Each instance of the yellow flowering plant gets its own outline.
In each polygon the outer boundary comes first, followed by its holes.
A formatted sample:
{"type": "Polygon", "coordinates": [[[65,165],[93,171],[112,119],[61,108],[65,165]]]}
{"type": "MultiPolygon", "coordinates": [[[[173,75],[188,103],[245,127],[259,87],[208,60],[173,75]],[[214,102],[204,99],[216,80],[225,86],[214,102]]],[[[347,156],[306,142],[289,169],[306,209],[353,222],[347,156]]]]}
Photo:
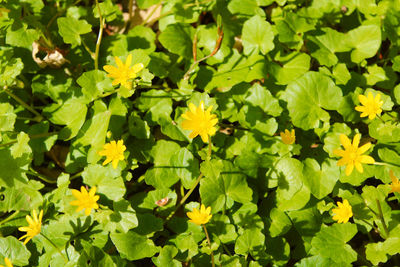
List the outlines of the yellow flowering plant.
{"type": "Polygon", "coordinates": [[[190,130],[192,131],[189,136],[190,138],[194,138],[199,135],[204,142],[209,142],[208,138],[212,136],[216,133],[216,126],[218,119],[215,114],[211,114],[212,106],[208,107],[205,111],[204,103],[202,100],[197,108],[193,103],[189,103],[189,111],[187,111],[181,116],[185,119],[182,123],[182,128],[186,130],[190,130]]]}
{"type": "Polygon", "coordinates": [[[34,209],[31,214],[31,217],[30,215],[26,215],[26,221],[27,221],[29,225],[27,226],[19,227],[17,230],[22,231],[27,233],[18,239],[20,240],[25,238],[24,245],[28,243],[32,238],[39,234],[40,234],[41,230],[43,214],[43,210],[40,211],[38,216],[36,209],[35,211],[34,209]]]}
{"type": "Polygon", "coordinates": [[[367,117],[371,120],[375,118],[376,116],[381,114],[382,110],[383,101],[381,100],[381,96],[379,93],[374,97],[372,93],[368,92],[367,96],[363,95],[358,96],[359,100],[362,105],[354,107],[357,111],[361,112],[360,117],[367,117]]]}
{"type": "Polygon", "coordinates": [[[119,57],[115,57],[115,61],[117,65],[117,67],[110,65],[106,65],[102,68],[109,74],[106,76],[113,78],[112,85],[116,85],[121,84],[121,86],[123,86],[127,88],[132,88],[132,80],[137,77],[137,75],[144,67],[143,63],[138,63],[132,66],[131,67],[132,61],[132,54],[129,54],[126,59],[125,63],[123,63],[119,57]]]}
{"type": "Polygon", "coordinates": [[[13,265],[10,259],[6,257],[4,259],[5,266],[0,264],[0,267],[13,267],[13,265]]]}
{"type": "Polygon", "coordinates": [[[397,247],[400,225],[400,7],[399,0],[340,1],[272,0],[226,0],[172,1],[150,0],[0,0],[0,253],[2,265],[33,266],[126,266],[397,266],[400,259],[397,247]]]}
{"type": "Polygon", "coordinates": [[[371,143],[367,143],[359,147],[361,137],[360,133],[355,135],[352,142],[350,140],[346,135],[342,134],[340,136],[340,141],[345,150],[340,149],[336,149],[332,152],[337,156],[343,157],[337,162],[337,166],[346,166],[345,173],[348,177],[352,172],[355,167],[361,174],[363,171],[362,164],[372,164],[376,161],[370,156],[366,155],[361,155],[371,148],[371,143]]]}
{"type": "Polygon", "coordinates": [[[293,129],[290,131],[287,129],[286,128],[284,132],[280,132],[281,139],[284,144],[292,144],[294,143],[296,138],[295,135],[295,130],[293,129]]]}
{"type": "Polygon", "coordinates": [[[118,162],[123,160],[125,159],[124,154],[125,149],[126,151],[126,147],[123,143],[123,140],[120,140],[117,142],[113,140],[109,143],[107,143],[103,146],[103,150],[102,150],[97,153],[101,156],[106,156],[106,160],[102,164],[105,165],[111,162],[114,169],[116,169],[118,165],[118,162]]]}
{"type": "Polygon", "coordinates": [[[75,200],[70,202],[70,205],[75,206],[77,206],[76,212],[80,212],[81,210],[85,210],[85,215],[87,216],[91,214],[92,209],[96,210],[100,207],[97,203],[100,197],[101,196],[95,195],[96,191],[97,188],[95,186],[90,189],[88,193],[87,189],[83,186],[81,186],[81,190],[79,191],[75,189],[72,189],[72,195],[77,199],[75,200]]]}
{"type": "Polygon", "coordinates": [[[352,208],[347,199],[344,199],[343,202],[337,202],[337,208],[332,209],[333,215],[333,220],[335,220],[339,223],[347,223],[349,220],[353,215],[352,208]]]}

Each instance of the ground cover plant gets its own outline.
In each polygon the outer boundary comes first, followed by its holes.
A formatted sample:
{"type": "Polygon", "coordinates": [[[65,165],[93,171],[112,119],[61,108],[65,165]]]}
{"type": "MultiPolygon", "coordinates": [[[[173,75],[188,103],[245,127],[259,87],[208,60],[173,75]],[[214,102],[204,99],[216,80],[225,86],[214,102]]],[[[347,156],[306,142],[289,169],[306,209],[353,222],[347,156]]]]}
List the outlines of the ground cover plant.
{"type": "Polygon", "coordinates": [[[400,0],[173,0],[169,1],[151,0],[0,0],[0,266],[332,266],[400,266],[400,218],[399,205],[400,183],[400,124],[399,120],[400,88],[398,76],[400,71],[400,0]]]}

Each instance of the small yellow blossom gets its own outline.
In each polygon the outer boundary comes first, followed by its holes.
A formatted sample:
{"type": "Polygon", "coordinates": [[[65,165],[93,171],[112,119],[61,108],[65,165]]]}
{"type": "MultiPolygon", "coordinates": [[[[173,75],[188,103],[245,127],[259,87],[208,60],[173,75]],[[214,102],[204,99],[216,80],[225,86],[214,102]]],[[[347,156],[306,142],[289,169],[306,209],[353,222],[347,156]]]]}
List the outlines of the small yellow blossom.
{"type": "Polygon", "coordinates": [[[182,128],[188,130],[192,130],[189,136],[190,138],[194,138],[199,134],[204,143],[208,141],[208,137],[214,135],[216,131],[216,125],[218,121],[215,114],[211,114],[212,106],[208,107],[208,109],[204,111],[204,103],[202,100],[197,108],[193,103],[189,103],[189,111],[185,112],[182,116],[185,120],[182,123],[182,128]]]}
{"type": "Polygon", "coordinates": [[[35,236],[39,234],[41,231],[41,226],[43,214],[43,210],[40,211],[39,216],[37,215],[37,211],[33,210],[31,214],[33,216],[26,215],[26,221],[28,222],[29,226],[23,227],[19,227],[18,229],[19,231],[28,232],[23,236],[18,239],[20,240],[26,238],[24,242],[24,245],[35,236]]]}
{"type": "Polygon", "coordinates": [[[92,209],[97,209],[100,207],[97,203],[98,199],[99,201],[100,196],[96,195],[95,196],[96,191],[96,187],[92,187],[89,192],[88,192],[84,186],[81,186],[81,191],[74,189],[72,191],[73,196],[78,200],[72,201],[71,200],[70,205],[77,206],[79,207],[75,211],[79,212],[84,209],[85,209],[85,215],[90,215],[92,209]]]}
{"type": "Polygon", "coordinates": [[[295,141],[295,131],[293,128],[289,133],[289,130],[285,129],[285,132],[280,132],[280,135],[283,143],[289,145],[289,144],[293,144],[295,141]]]}
{"type": "Polygon", "coordinates": [[[106,156],[106,160],[104,161],[102,165],[105,165],[111,162],[114,169],[116,169],[118,165],[118,162],[124,160],[124,152],[126,149],[125,145],[123,144],[123,140],[119,140],[118,142],[114,141],[109,142],[111,143],[107,143],[103,146],[103,150],[97,153],[101,156],[106,156]]]}
{"type": "Polygon", "coordinates": [[[120,58],[116,57],[115,56],[115,61],[117,65],[117,67],[111,65],[107,65],[103,67],[104,70],[110,74],[106,75],[114,79],[112,83],[113,86],[120,84],[125,87],[130,88],[132,88],[132,82],[128,80],[130,80],[136,78],[138,72],[140,72],[144,67],[145,66],[141,63],[136,64],[131,67],[132,60],[132,56],[130,53],[126,59],[125,65],[120,58]]]}
{"type": "Polygon", "coordinates": [[[189,221],[194,223],[198,225],[200,225],[208,223],[212,216],[210,213],[211,211],[211,207],[206,208],[204,205],[205,204],[201,204],[200,210],[197,210],[195,207],[192,212],[187,212],[187,216],[191,219],[189,221]]]}
{"type": "Polygon", "coordinates": [[[399,179],[395,176],[394,175],[393,171],[391,169],[390,172],[389,172],[391,180],[392,180],[391,189],[390,193],[395,192],[400,193],[400,183],[399,179]]]}
{"type": "Polygon", "coordinates": [[[6,265],[4,266],[5,265],[0,265],[0,267],[13,267],[13,265],[11,261],[11,260],[6,257],[5,256],[4,261],[6,265]]]}
{"type": "Polygon", "coordinates": [[[375,119],[376,115],[380,115],[382,111],[381,106],[383,105],[383,101],[379,99],[382,97],[379,93],[374,98],[372,93],[370,91],[367,96],[363,95],[359,95],[359,100],[362,105],[360,106],[356,106],[355,109],[360,112],[362,112],[359,117],[367,117],[367,115],[370,120],[375,119]]]}
{"type": "Polygon", "coordinates": [[[352,208],[348,201],[349,200],[344,199],[343,202],[344,203],[338,202],[337,203],[338,208],[331,209],[334,215],[332,219],[338,221],[338,223],[347,223],[349,220],[353,215],[352,208]]]}
{"type": "Polygon", "coordinates": [[[370,156],[366,155],[361,155],[365,152],[371,147],[371,143],[367,143],[358,148],[361,136],[360,134],[356,134],[353,139],[353,143],[346,135],[342,134],[340,136],[340,141],[345,150],[340,149],[336,149],[332,152],[336,155],[342,157],[337,163],[338,166],[342,166],[347,165],[344,173],[348,176],[353,172],[354,167],[361,173],[363,173],[362,163],[367,164],[372,164],[376,161],[370,156]]]}

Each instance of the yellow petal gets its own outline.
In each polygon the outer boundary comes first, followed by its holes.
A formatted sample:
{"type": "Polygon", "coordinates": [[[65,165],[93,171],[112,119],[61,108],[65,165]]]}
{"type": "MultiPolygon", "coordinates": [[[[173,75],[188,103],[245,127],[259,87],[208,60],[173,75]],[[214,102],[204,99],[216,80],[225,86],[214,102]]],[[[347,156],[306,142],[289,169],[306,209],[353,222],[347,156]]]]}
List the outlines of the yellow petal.
{"type": "Polygon", "coordinates": [[[346,149],[350,147],[351,147],[351,143],[350,139],[346,136],[347,135],[341,134],[339,138],[340,138],[340,141],[344,148],[346,149]]]}

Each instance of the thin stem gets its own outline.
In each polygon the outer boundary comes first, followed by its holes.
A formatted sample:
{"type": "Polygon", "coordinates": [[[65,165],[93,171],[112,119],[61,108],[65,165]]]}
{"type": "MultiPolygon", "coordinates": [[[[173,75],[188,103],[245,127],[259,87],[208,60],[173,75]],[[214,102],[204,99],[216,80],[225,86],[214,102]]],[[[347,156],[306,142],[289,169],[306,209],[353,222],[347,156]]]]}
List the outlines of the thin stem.
{"type": "Polygon", "coordinates": [[[380,115],[376,114],[376,118],[377,116],[381,121],[381,122],[385,124],[385,122],[381,117],[380,115]]]}
{"type": "Polygon", "coordinates": [[[160,2],[157,6],[153,8],[153,9],[149,14],[142,22],[141,24],[142,26],[149,22],[149,20],[153,15],[159,8],[162,4],[162,2],[160,2]]]}
{"type": "Polygon", "coordinates": [[[211,159],[212,149],[212,144],[210,135],[208,135],[208,149],[207,160],[210,160],[211,159]]]}
{"type": "Polygon", "coordinates": [[[127,25],[127,30],[129,31],[131,27],[132,22],[133,4],[133,0],[129,0],[128,8],[129,16],[128,22],[127,25]]]}
{"type": "Polygon", "coordinates": [[[380,202],[377,198],[376,200],[378,209],[378,215],[382,223],[382,225],[386,234],[386,238],[388,238],[390,234],[386,224],[384,218],[380,202]]]}
{"type": "Polygon", "coordinates": [[[364,219],[361,219],[362,221],[371,227],[376,231],[379,232],[379,231],[375,226],[364,219]]]}
{"type": "Polygon", "coordinates": [[[6,218],[1,221],[0,220],[0,225],[1,225],[9,221],[19,214],[20,211],[16,210],[18,211],[16,211],[12,214],[6,218]]]}
{"type": "Polygon", "coordinates": [[[95,70],[98,70],[98,61],[100,45],[102,39],[103,31],[104,27],[105,19],[103,19],[100,8],[98,1],[99,0],[96,0],[96,4],[98,8],[100,24],[100,27],[98,37],[96,44],[95,55],[95,70]]]}
{"type": "Polygon", "coordinates": [[[57,182],[57,180],[51,180],[47,177],[39,173],[32,168],[30,167],[28,171],[26,172],[29,174],[33,175],[42,180],[48,183],[52,184],[56,184],[57,182]]]}
{"type": "MultiPolygon", "coordinates": [[[[30,135],[29,137],[30,139],[34,139],[41,138],[54,135],[59,133],[57,132],[52,132],[48,133],[44,133],[35,135],[30,135]]],[[[17,140],[12,140],[14,141],[11,141],[7,143],[0,144],[0,147],[3,147],[14,144],[18,142],[17,140]]]]}
{"type": "Polygon", "coordinates": [[[211,243],[208,232],[205,225],[204,224],[202,225],[208,242],[210,248],[211,254],[212,267],[215,267],[214,259],[214,255],[212,250],[211,243]]]}
{"type": "Polygon", "coordinates": [[[84,171],[81,171],[77,173],[70,177],[69,180],[72,180],[77,178],[81,176],[83,172],[84,171]]]}
{"type": "Polygon", "coordinates": [[[400,167],[400,165],[395,164],[391,163],[381,162],[375,162],[372,164],[376,165],[387,166],[391,167],[389,166],[396,167],[400,167]]]}
{"type": "MultiPolygon", "coordinates": [[[[201,62],[215,55],[219,50],[221,46],[224,34],[222,26],[223,25],[219,26],[218,26],[217,30],[218,34],[217,41],[216,39],[216,44],[213,51],[208,55],[198,60],[194,59],[194,61],[187,72],[184,75],[184,80],[188,80],[190,76],[190,75],[196,66],[201,62]]],[[[195,41],[197,42],[197,38],[195,41]]],[[[196,56],[197,58],[197,53],[196,56]]]]}
{"type": "Polygon", "coordinates": [[[174,215],[180,207],[184,204],[187,199],[191,194],[197,186],[198,185],[200,181],[203,176],[203,175],[201,172],[200,174],[195,182],[195,183],[192,187],[185,195],[181,200],[175,209],[173,213],[170,214],[167,218],[164,223],[168,222],[174,215]]]}
{"type": "Polygon", "coordinates": [[[59,253],[62,256],[66,263],[68,263],[68,259],[63,255],[65,254],[62,254],[61,250],[55,245],[53,241],[50,240],[47,236],[42,233],[39,234],[46,239],[59,253]]]}
{"type": "Polygon", "coordinates": [[[25,108],[31,112],[36,115],[37,119],[35,120],[38,122],[42,121],[44,118],[43,116],[34,109],[31,107],[21,99],[17,96],[15,95],[10,91],[9,91],[7,86],[4,86],[3,89],[4,93],[5,92],[11,97],[25,108]]]}

